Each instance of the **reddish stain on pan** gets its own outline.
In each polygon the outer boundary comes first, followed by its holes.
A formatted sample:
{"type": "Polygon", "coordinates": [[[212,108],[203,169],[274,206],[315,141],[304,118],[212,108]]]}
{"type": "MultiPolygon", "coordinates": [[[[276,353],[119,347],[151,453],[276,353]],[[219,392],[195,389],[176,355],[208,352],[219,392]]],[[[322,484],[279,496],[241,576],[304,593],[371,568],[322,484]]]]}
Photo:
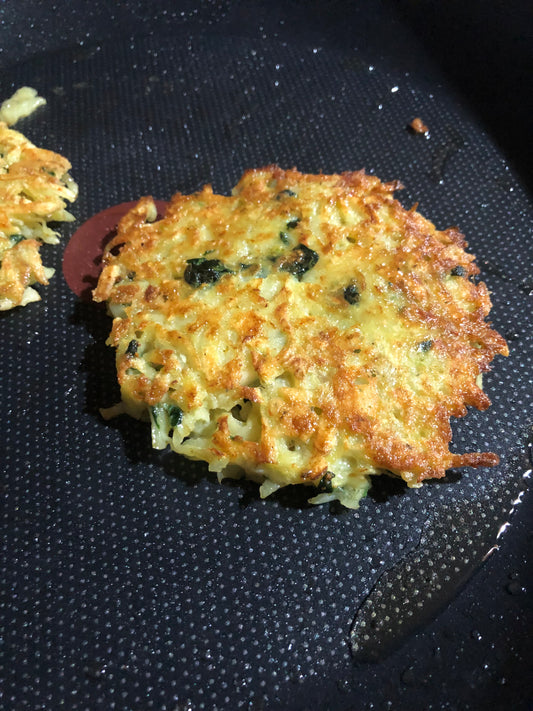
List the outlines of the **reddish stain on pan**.
{"type": "MultiPolygon", "coordinates": [[[[98,213],[85,222],[73,235],[64,251],[63,260],[63,275],[70,289],[78,296],[84,300],[90,301],[92,297],[92,291],[95,287],[102,267],[102,256],[104,248],[114,235],[119,221],[126,212],[135,206],[138,201],[133,201],[113,206],[98,213]]],[[[158,218],[165,214],[167,203],[163,201],[154,201],[158,211],[158,218]]]]}

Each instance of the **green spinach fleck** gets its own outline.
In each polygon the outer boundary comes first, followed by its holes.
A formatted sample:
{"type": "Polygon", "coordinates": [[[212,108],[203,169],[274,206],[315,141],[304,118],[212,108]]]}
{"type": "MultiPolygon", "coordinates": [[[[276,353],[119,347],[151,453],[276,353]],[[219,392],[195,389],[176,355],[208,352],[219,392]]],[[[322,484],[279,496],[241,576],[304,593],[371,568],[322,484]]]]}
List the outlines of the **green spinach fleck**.
{"type": "Polygon", "coordinates": [[[335,474],[327,470],[321,478],[317,486],[318,493],[330,493],[333,491],[333,487],[332,480],[335,476],[335,474]]]}
{"type": "Polygon", "coordinates": [[[187,283],[194,287],[198,287],[203,284],[211,284],[216,282],[220,279],[222,275],[231,272],[219,259],[207,259],[201,257],[187,260],[187,266],[184,274],[184,278],[187,283]]]}
{"type": "Polygon", "coordinates": [[[280,270],[288,272],[293,275],[300,281],[304,274],[316,265],[319,259],[319,255],[315,251],[300,243],[291,251],[292,252],[280,261],[280,270]]]}

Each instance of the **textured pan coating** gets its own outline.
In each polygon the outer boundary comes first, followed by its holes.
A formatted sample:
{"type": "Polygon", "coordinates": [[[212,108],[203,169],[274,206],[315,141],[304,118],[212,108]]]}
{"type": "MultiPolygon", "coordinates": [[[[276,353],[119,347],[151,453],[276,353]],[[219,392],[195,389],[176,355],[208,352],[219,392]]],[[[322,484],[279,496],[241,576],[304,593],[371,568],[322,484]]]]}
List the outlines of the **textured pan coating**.
{"type": "Polygon", "coordinates": [[[230,196],[214,195],[209,185],[194,195],[175,195],[164,218],[158,221],[152,199],[144,198],[122,220],[104,258],[105,265],[93,298],[107,302],[114,319],[109,343],[117,348],[117,368],[124,410],[136,417],[150,415],[154,447],[167,446],[191,458],[205,460],[220,477],[245,475],[261,483],[262,496],[290,483],[316,487],[315,503],[335,498],[354,508],[369,487],[369,474],[392,473],[414,487],[424,479],[443,476],[450,467],[493,465],[499,460],[494,453],[451,453],[450,417],[464,417],[468,404],[484,410],[490,404],[479,379],[496,354],[507,354],[506,342],[486,321],[491,305],[486,286],[470,279],[479,272],[461,234],[454,227],[441,232],[414,210],[405,210],[392,195],[399,183],[384,184],[361,171],[336,175],[308,175],[274,166],[246,172],[230,196]]]}
{"type": "Polygon", "coordinates": [[[0,310],[8,310],[40,299],[38,292],[30,286],[35,283],[46,284],[55,271],[43,266],[39,251],[43,242],[54,244],[59,242],[56,232],[48,226],[48,222],[70,221],[74,219],[66,209],[66,201],[75,201],[79,189],[67,172],[72,167],[67,159],[51,151],[36,147],[19,132],[9,128],[0,121],[0,310]]]}

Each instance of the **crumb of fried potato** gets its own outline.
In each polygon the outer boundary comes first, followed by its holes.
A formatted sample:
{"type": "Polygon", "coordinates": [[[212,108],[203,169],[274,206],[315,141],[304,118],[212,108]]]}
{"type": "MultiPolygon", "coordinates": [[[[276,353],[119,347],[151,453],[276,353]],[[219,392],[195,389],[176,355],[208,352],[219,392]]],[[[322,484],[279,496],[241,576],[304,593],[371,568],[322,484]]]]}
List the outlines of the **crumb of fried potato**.
{"type": "Polygon", "coordinates": [[[419,117],[415,117],[411,122],[409,126],[413,132],[420,134],[428,134],[429,130],[425,123],[419,117]]]}

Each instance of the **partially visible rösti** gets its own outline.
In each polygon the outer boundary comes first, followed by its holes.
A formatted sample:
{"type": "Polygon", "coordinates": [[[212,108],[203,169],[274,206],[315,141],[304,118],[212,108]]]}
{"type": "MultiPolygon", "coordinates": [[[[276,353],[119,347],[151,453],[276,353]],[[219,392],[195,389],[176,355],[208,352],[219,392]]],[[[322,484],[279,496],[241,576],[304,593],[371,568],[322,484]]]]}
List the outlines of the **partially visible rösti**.
{"type": "Polygon", "coordinates": [[[403,478],[410,487],[443,474],[451,467],[493,465],[499,460],[494,453],[450,453],[450,417],[463,417],[469,404],[483,410],[491,403],[481,387],[481,376],[496,354],[508,354],[506,342],[486,321],[491,305],[486,285],[471,280],[478,270],[462,236],[454,227],[441,232],[414,210],[405,210],[393,196],[398,183],[384,183],[362,171],[337,175],[307,175],[273,166],[246,172],[230,196],[216,195],[209,186],[192,195],[175,195],[164,218],[157,220],[152,198],[144,198],[123,219],[106,252],[94,300],[107,302],[114,319],[109,342],[115,349],[124,410],[135,417],[150,417],[154,447],[169,446],[190,458],[204,460],[220,477],[244,475],[260,483],[263,497],[287,484],[304,484],[315,489],[314,503],[335,498],[353,508],[369,488],[369,474],[389,473],[403,478]]]}
{"type": "Polygon", "coordinates": [[[76,200],[78,189],[68,172],[71,166],[68,160],[56,153],[35,146],[19,132],[9,128],[0,121],[0,310],[8,310],[40,299],[38,292],[31,286],[36,283],[45,284],[55,271],[43,266],[40,256],[40,248],[43,242],[54,244],[59,243],[57,233],[49,227],[48,222],[70,221],[74,219],[66,209],[66,202],[76,200]]]}

